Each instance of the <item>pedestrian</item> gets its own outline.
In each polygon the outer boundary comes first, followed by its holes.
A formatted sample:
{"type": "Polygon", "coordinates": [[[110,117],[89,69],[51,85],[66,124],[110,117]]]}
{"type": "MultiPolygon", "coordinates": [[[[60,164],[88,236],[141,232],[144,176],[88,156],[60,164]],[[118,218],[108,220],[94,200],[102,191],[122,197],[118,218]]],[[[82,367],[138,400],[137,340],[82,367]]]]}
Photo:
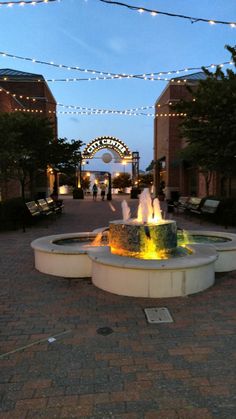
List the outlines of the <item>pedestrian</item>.
{"type": "Polygon", "coordinates": [[[100,187],[101,189],[101,199],[104,201],[106,189],[106,186],[103,184],[102,183],[100,187]]]}
{"type": "Polygon", "coordinates": [[[96,201],[97,199],[97,195],[98,189],[96,184],[94,184],[92,188],[93,194],[93,200],[96,201]]]}

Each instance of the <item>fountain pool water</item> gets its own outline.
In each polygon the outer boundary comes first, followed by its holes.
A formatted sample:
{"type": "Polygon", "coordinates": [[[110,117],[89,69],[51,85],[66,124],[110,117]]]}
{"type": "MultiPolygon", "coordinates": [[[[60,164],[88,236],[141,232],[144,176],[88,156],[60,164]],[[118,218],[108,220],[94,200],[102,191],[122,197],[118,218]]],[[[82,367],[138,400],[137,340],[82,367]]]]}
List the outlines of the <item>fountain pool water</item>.
{"type": "Polygon", "coordinates": [[[109,246],[107,242],[107,233],[101,234],[98,241],[94,242],[98,232],[65,234],[45,237],[35,240],[32,244],[35,256],[35,268],[44,273],[70,278],[91,277],[93,284],[104,290],[122,295],[146,297],[166,297],[183,296],[201,291],[213,285],[215,271],[224,271],[236,269],[236,235],[227,233],[195,231],[191,233],[192,240],[178,238],[177,229],[175,221],[162,219],[159,200],[152,200],[147,190],[141,194],[137,218],[130,218],[130,210],[126,202],[122,204],[123,220],[111,221],[109,227],[109,246]],[[207,236],[208,244],[196,244],[196,238],[199,242],[201,237],[205,240],[207,236]]]}

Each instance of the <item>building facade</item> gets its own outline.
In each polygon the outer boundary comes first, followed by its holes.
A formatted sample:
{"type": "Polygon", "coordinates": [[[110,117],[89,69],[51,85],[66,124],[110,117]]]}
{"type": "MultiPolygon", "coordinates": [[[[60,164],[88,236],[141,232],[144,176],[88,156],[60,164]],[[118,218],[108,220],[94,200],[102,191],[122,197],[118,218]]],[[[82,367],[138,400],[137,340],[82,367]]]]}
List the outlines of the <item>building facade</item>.
{"type": "MultiPolygon", "coordinates": [[[[154,181],[155,195],[157,196],[163,188],[167,199],[174,198],[179,195],[188,196],[193,195],[202,197],[206,195],[205,184],[203,176],[196,167],[192,167],[180,157],[179,153],[185,146],[185,140],[181,138],[179,128],[183,115],[174,113],[172,106],[180,100],[193,100],[192,96],[186,86],[190,86],[194,90],[197,86],[200,80],[204,80],[206,77],[202,71],[194,74],[183,77],[176,78],[171,80],[155,103],[154,138],[154,181]]],[[[214,175],[210,187],[210,194],[216,194],[220,193],[219,188],[219,183],[216,175],[214,175]]]]}
{"type": "MultiPolygon", "coordinates": [[[[42,75],[24,72],[11,69],[0,69],[0,113],[11,112],[23,112],[48,117],[52,124],[56,140],[57,137],[57,127],[56,102],[47,83],[42,75]]],[[[2,200],[22,195],[21,194],[20,184],[17,180],[13,179],[0,185],[0,196],[2,200]]],[[[38,187],[38,192],[43,194],[52,189],[53,178],[53,174],[49,170],[43,186],[38,187]]]]}

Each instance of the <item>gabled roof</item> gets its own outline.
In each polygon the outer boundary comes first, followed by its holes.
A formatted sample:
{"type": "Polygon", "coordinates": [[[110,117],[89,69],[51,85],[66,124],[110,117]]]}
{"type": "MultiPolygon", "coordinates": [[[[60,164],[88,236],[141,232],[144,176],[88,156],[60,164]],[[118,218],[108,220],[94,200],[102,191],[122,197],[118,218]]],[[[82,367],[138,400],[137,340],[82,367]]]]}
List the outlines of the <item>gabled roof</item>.
{"type": "Polygon", "coordinates": [[[195,73],[194,73],[187,75],[182,76],[173,78],[173,80],[182,80],[193,81],[206,80],[207,76],[204,72],[197,72],[195,73]]]}
{"type": "Polygon", "coordinates": [[[8,69],[8,68],[6,69],[0,69],[0,77],[10,77],[8,78],[19,80],[19,79],[24,80],[37,80],[39,79],[44,80],[44,78],[42,75],[38,74],[30,73],[18,70],[8,69]]]}
{"type": "Polygon", "coordinates": [[[172,84],[172,82],[176,82],[177,83],[181,81],[182,81],[181,85],[185,84],[185,85],[189,83],[190,84],[196,83],[202,80],[206,80],[207,79],[207,75],[202,71],[194,73],[187,75],[181,76],[173,78],[171,78],[166,86],[158,98],[155,102],[156,105],[165,92],[172,84]],[[183,83],[183,81],[186,81],[186,83],[183,83]]]}

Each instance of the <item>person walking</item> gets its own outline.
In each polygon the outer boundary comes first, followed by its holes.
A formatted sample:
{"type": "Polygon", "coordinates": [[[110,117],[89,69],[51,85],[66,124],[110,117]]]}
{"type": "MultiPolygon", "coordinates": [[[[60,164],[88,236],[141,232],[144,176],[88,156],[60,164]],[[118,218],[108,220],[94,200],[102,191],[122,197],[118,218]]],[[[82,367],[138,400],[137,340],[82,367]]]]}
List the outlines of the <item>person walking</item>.
{"type": "Polygon", "coordinates": [[[97,195],[98,189],[96,184],[94,184],[92,188],[93,194],[93,200],[96,201],[97,199],[97,195]]]}
{"type": "Polygon", "coordinates": [[[106,188],[105,184],[101,184],[100,189],[101,187],[101,199],[104,201],[105,196],[106,188]]]}

